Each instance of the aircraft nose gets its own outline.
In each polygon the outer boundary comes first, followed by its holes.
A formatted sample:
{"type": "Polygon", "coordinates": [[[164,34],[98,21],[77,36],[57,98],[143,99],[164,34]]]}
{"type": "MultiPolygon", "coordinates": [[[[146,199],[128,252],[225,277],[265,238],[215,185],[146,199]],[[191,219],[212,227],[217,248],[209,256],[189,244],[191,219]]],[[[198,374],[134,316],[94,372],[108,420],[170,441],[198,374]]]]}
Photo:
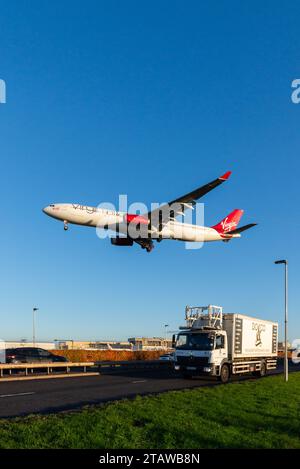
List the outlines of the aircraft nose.
{"type": "Polygon", "coordinates": [[[43,208],[42,211],[46,214],[48,215],[49,214],[51,209],[50,210],[50,206],[47,206],[43,208]]]}

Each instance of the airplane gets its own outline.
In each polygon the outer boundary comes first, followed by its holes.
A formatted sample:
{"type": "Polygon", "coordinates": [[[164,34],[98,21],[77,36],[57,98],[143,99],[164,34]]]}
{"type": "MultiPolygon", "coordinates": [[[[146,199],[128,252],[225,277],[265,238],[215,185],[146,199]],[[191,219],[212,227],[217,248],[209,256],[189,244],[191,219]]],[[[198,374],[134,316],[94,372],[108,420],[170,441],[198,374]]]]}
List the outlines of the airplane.
{"type": "Polygon", "coordinates": [[[151,252],[154,246],[153,239],[159,242],[165,239],[178,240],[188,242],[199,242],[222,241],[227,242],[234,238],[240,238],[242,232],[258,224],[254,222],[238,228],[238,224],[243,214],[244,210],[236,209],[214,226],[208,227],[179,222],[176,217],[185,215],[185,210],[194,208],[196,201],[212,190],[226,181],[231,176],[231,171],[227,171],[225,174],[187,194],[157,208],[143,215],[121,212],[71,203],[51,204],[43,209],[44,214],[64,222],[64,230],[68,230],[68,224],[74,224],[102,228],[106,230],[113,230],[117,235],[110,240],[113,245],[126,246],[132,246],[135,242],[148,252],[151,252]]]}

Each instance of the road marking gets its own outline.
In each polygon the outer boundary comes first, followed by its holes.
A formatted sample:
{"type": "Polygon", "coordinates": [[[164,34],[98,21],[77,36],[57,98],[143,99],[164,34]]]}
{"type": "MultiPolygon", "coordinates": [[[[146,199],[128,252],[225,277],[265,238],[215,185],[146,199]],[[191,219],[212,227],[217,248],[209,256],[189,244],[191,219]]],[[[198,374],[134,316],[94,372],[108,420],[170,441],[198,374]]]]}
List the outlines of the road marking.
{"type": "Polygon", "coordinates": [[[0,395],[0,398],[5,398],[10,397],[21,396],[32,395],[36,393],[34,392],[25,392],[27,393],[22,393],[6,394],[0,395]]]}
{"type": "Polygon", "coordinates": [[[139,380],[137,381],[133,381],[132,384],[141,383],[147,382],[147,380],[139,380]]]}
{"type": "Polygon", "coordinates": [[[99,372],[90,372],[86,371],[88,372],[77,373],[73,372],[69,374],[63,374],[59,373],[51,375],[37,375],[39,374],[34,375],[22,376],[18,377],[12,376],[8,377],[8,376],[0,378],[0,382],[21,381],[49,379],[64,378],[85,377],[97,376],[101,376],[99,372]]]}

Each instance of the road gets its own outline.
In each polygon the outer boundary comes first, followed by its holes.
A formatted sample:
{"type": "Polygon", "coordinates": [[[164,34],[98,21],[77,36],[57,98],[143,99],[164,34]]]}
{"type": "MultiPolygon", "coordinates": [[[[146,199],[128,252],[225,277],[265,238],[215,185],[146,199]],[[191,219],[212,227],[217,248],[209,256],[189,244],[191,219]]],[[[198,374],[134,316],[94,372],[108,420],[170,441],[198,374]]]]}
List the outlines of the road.
{"type": "MultiPolygon", "coordinates": [[[[88,404],[98,404],[124,398],[131,398],[137,395],[143,395],[163,392],[169,390],[176,390],[211,385],[217,385],[217,381],[211,378],[195,378],[191,380],[185,380],[177,376],[170,369],[164,368],[159,369],[137,370],[104,370],[100,376],[58,378],[43,380],[0,382],[0,418],[5,418],[26,415],[34,413],[41,413],[45,414],[62,411],[74,410],[88,404]]],[[[256,378],[242,377],[241,379],[254,379],[256,378]]],[[[282,366],[278,371],[282,373],[282,366]]]]}

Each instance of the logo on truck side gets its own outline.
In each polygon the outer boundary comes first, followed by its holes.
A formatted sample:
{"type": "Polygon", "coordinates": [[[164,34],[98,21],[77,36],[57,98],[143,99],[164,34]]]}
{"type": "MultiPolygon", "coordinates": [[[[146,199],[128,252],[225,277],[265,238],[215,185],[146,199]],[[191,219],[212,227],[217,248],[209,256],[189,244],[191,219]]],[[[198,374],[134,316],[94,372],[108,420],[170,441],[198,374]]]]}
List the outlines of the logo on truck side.
{"type": "Polygon", "coordinates": [[[261,324],[253,322],[252,325],[252,330],[256,331],[256,337],[255,346],[257,347],[261,345],[262,343],[261,335],[263,331],[264,332],[266,328],[265,324],[261,324]]]}

